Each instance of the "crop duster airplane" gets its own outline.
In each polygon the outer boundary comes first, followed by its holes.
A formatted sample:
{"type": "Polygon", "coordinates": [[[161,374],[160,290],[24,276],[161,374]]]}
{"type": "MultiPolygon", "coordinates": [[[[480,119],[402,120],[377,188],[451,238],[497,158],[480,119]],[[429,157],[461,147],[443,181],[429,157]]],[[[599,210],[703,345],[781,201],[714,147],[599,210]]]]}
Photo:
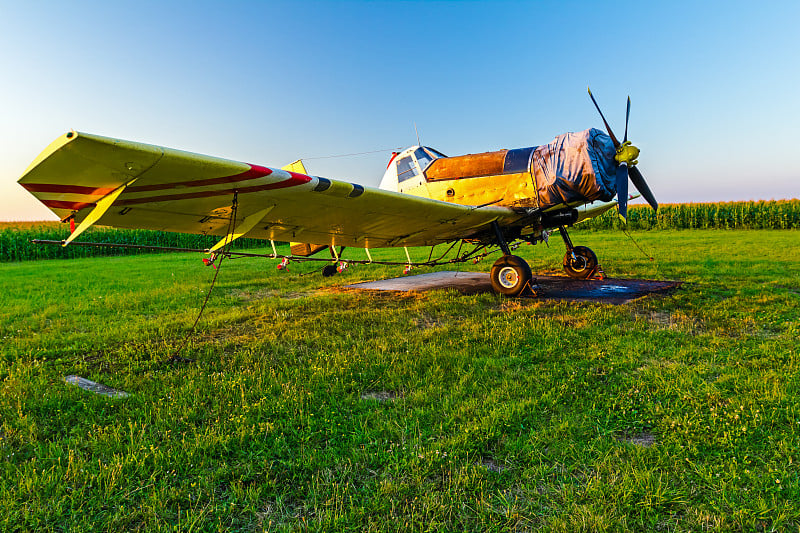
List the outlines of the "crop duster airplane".
{"type": "MultiPolygon", "coordinates": [[[[241,236],[272,241],[273,253],[260,256],[296,260],[340,260],[336,247],[363,247],[369,260],[349,262],[373,262],[369,250],[384,247],[434,246],[445,243],[460,244],[454,260],[432,259],[418,264],[431,265],[470,260],[498,247],[502,255],[491,268],[491,284],[498,293],[516,297],[527,288],[533,276],[526,261],[510,252],[518,241],[541,242],[557,227],[568,249],[562,263],[569,277],[590,278],[599,263],[589,247],[573,246],[565,228],[619,204],[619,214],[625,218],[629,179],[655,210],[658,204],[636,166],[639,150],[627,140],[628,102],[624,140],[619,143],[592,97],[608,133],[595,129],[560,135],[551,142],[540,146],[449,157],[427,146],[413,146],[393,155],[378,189],[307,174],[301,162],[278,169],[71,131],[53,141],[28,168],[18,182],[74,229],[64,247],[94,224],[123,228],[135,228],[221,236],[221,241],[205,252],[229,255],[260,255],[228,251],[228,243],[241,236]],[[273,241],[293,241],[291,256],[278,255],[273,241]],[[334,259],[311,257],[327,247],[334,259]]],[[[326,265],[323,274],[336,273],[335,264],[326,265]]]]}

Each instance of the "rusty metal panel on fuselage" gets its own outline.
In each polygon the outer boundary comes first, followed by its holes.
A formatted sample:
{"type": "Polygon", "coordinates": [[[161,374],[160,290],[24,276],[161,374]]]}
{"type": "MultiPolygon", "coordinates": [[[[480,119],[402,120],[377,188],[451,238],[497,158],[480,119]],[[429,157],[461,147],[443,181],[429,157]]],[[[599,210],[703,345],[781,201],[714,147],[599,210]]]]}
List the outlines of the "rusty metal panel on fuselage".
{"type": "Polygon", "coordinates": [[[507,150],[435,159],[428,167],[424,173],[428,182],[504,174],[504,163],[507,150]]]}
{"type": "Polygon", "coordinates": [[[491,202],[497,205],[534,207],[538,205],[536,198],[536,191],[530,171],[530,159],[535,147],[510,150],[504,150],[437,159],[432,162],[425,171],[426,183],[417,190],[407,191],[412,194],[427,195],[431,198],[463,205],[484,205],[491,202]]]}

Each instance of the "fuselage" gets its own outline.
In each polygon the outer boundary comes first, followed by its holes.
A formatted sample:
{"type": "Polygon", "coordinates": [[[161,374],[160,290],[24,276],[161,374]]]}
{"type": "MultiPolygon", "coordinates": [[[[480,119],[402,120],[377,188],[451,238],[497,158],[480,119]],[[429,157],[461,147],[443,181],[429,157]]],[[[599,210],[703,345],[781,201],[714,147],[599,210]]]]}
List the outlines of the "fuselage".
{"type": "Polygon", "coordinates": [[[609,137],[595,128],[578,132],[559,135],[552,142],[540,146],[448,157],[428,147],[412,146],[392,156],[379,188],[464,205],[492,205],[538,209],[548,211],[578,206],[598,200],[610,201],[616,193],[615,176],[617,166],[614,145],[609,137]]]}
{"type": "Polygon", "coordinates": [[[514,150],[503,150],[452,157],[448,157],[428,147],[412,146],[393,156],[381,181],[380,188],[457,204],[468,205],[536,206],[536,190],[531,171],[530,159],[534,147],[514,150]]]}

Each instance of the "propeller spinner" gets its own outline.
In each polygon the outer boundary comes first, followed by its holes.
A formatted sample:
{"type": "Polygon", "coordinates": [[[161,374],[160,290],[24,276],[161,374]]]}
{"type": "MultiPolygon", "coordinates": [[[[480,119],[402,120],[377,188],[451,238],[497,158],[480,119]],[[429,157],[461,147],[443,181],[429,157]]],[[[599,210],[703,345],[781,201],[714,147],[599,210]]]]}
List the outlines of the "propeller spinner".
{"type": "Polygon", "coordinates": [[[654,210],[658,209],[658,204],[654,196],[636,165],[638,163],[637,158],[640,152],[638,148],[634,146],[627,140],[628,132],[628,122],[630,111],[630,97],[628,97],[626,114],[624,140],[620,143],[611,129],[589,88],[589,94],[604,123],[606,129],[616,150],[615,159],[618,163],[616,178],[616,187],[620,216],[625,220],[627,216],[628,186],[628,178],[642,195],[654,210]]]}

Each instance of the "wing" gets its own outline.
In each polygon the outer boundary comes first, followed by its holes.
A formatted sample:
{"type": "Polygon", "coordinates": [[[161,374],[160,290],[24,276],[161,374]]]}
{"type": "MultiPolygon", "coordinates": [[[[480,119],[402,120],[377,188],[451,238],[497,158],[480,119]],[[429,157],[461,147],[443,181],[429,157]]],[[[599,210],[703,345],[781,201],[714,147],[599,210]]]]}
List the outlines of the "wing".
{"type": "Polygon", "coordinates": [[[238,162],[161,147],[70,131],[52,143],[28,168],[18,182],[64,220],[71,217],[82,223],[75,235],[91,224],[222,236],[227,234],[234,196],[238,200],[234,235],[281,241],[300,241],[312,244],[376,248],[381,247],[431,245],[470,237],[486,230],[494,220],[502,226],[513,224],[523,217],[511,208],[494,206],[480,207],[457,205],[290,171],[238,162]]]}

